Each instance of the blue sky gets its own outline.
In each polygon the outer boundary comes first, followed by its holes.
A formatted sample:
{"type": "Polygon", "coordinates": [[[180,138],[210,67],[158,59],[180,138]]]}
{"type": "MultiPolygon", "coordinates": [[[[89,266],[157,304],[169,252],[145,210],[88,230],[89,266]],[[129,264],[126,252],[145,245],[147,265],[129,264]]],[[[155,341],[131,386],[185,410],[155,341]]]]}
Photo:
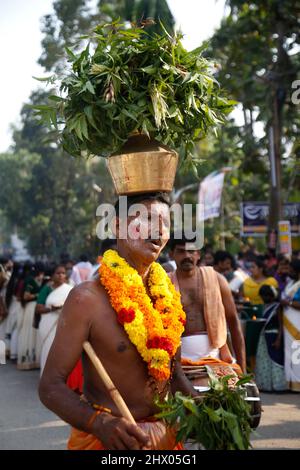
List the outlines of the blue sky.
{"type": "MultiPolygon", "coordinates": [[[[0,86],[0,100],[1,104],[0,117],[0,152],[6,151],[11,143],[10,123],[18,124],[20,109],[29,96],[31,91],[37,87],[37,83],[31,76],[43,76],[43,70],[36,62],[41,53],[41,44],[40,19],[44,15],[52,12],[52,6],[53,0],[0,0],[0,51],[1,63],[0,86]]],[[[213,33],[214,28],[218,26],[223,13],[225,0],[168,0],[169,5],[179,27],[185,35],[184,44],[188,50],[198,46],[201,42],[213,33]]]]}

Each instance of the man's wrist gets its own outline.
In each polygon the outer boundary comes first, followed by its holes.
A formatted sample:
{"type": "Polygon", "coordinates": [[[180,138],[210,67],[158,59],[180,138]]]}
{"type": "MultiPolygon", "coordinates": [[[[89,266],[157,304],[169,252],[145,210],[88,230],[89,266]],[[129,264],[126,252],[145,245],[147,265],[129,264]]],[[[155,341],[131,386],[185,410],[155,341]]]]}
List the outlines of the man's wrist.
{"type": "Polygon", "coordinates": [[[111,417],[110,413],[102,411],[96,410],[98,411],[94,413],[95,418],[91,420],[93,421],[92,422],[88,427],[88,432],[96,436],[101,440],[101,436],[99,430],[103,431],[102,430],[105,425],[110,418],[111,417]]]}

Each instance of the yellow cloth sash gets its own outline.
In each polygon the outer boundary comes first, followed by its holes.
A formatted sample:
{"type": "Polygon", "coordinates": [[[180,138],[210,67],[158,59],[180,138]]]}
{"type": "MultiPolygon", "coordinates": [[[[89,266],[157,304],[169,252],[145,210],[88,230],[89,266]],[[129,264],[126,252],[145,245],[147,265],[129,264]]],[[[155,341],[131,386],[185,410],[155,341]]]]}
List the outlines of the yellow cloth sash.
{"type": "Polygon", "coordinates": [[[292,337],[296,340],[300,341],[300,332],[292,323],[287,317],[285,314],[283,317],[283,322],[284,326],[292,337]]]}

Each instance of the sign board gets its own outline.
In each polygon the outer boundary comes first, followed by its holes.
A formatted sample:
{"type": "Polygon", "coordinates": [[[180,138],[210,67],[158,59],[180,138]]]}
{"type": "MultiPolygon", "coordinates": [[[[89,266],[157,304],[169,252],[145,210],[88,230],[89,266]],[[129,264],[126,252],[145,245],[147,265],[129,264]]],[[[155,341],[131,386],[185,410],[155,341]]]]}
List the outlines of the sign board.
{"type": "MultiPolygon", "coordinates": [[[[262,237],[267,235],[267,230],[269,211],[269,204],[262,202],[241,202],[240,208],[242,223],[241,236],[262,237]]],[[[291,230],[291,236],[295,237],[300,236],[300,203],[285,203],[283,209],[284,219],[290,222],[291,230]]]]}
{"type": "Polygon", "coordinates": [[[199,187],[198,199],[199,205],[203,206],[203,210],[199,212],[198,219],[202,221],[212,218],[219,217],[220,213],[222,193],[224,181],[224,172],[213,172],[205,178],[202,182],[199,187]]]}
{"type": "Polygon", "coordinates": [[[289,219],[284,221],[279,221],[278,225],[279,229],[279,250],[280,254],[291,256],[292,252],[291,231],[291,227],[289,219]]]}

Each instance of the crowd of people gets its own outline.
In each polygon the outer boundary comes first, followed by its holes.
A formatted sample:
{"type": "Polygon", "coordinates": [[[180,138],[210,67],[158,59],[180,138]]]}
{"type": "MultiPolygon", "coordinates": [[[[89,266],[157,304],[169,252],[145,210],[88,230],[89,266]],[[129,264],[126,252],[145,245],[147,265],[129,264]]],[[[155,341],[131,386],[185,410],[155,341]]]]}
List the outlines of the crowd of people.
{"type": "MultiPolygon", "coordinates": [[[[199,266],[209,266],[227,282],[245,335],[245,324],[248,320],[255,321],[258,315],[262,325],[257,340],[257,347],[255,363],[247,363],[248,367],[252,367],[257,385],[263,391],[300,391],[300,366],[297,360],[297,352],[300,348],[300,254],[295,252],[291,260],[282,255],[276,256],[273,249],[263,256],[252,249],[242,252],[235,256],[226,251],[219,250],[214,252],[211,246],[205,246],[201,253],[195,250],[178,249],[176,253],[171,239],[169,247],[160,258],[160,262],[170,276],[174,284],[180,289],[179,283],[186,287],[194,281],[180,274],[188,271],[183,263],[194,262],[199,266]]],[[[0,260],[0,340],[5,340],[8,359],[15,362],[18,370],[40,369],[42,373],[53,341],[60,312],[69,293],[74,286],[97,276],[98,264],[91,265],[87,256],[82,255],[77,263],[65,258],[60,264],[46,263],[20,263],[4,258],[0,260]]],[[[233,348],[235,357],[240,356],[238,362],[243,363],[238,333],[230,316],[230,310],[234,309],[229,302],[225,312],[229,337],[238,345],[233,348]]],[[[191,357],[195,357],[196,351],[201,350],[200,344],[195,348],[195,341],[200,340],[197,334],[187,346],[187,338],[182,338],[182,350],[187,350],[191,357]]],[[[103,243],[102,252],[113,246],[114,241],[108,240],[103,243]]],[[[202,353],[207,356],[215,354],[212,348],[202,353]]],[[[183,301],[185,294],[184,287],[181,293],[183,301]]]]}
{"type": "Polygon", "coordinates": [[[69,293],[74,286],[89,279],[94,270],[93,266],[83,254],[77,264],[68,259],[57,264],[53,263],[34,263],[28,262],[22,263],[14,262],[10,259],[1,258],[0,299],[0,340],[4,340],[6,344],[6,351],[9,358],[16,363],[18,370],[40,369],[42,373],[47,357],[55,335],[59,314],[69,293]]]}
{"type": "MultiPolygon", "coordinates": [[[[239,253],[236,257],[224,250],[213,251],[211,247],[206,246],[198,262],[199,266],[211,266],[219,273],[225,277],[229,285],[243,329],[245,337],[248,322],[257,322],[258,328],[253,330],[258,337],[254,339],[255,345],[255,360],[250,356],[254,353],[247,351],[247,364],[250,371],[254,373],[257,386],[263,391],[300,391],[300,252],[294,251],[291,259],[283,255],[275,256],[275,250],[269,249],[266,254],[261,254],[252,248],[239,253]]],[[[176,269],[176,264],[169,258],[164,267],[171,272],[176,269]]]]}

